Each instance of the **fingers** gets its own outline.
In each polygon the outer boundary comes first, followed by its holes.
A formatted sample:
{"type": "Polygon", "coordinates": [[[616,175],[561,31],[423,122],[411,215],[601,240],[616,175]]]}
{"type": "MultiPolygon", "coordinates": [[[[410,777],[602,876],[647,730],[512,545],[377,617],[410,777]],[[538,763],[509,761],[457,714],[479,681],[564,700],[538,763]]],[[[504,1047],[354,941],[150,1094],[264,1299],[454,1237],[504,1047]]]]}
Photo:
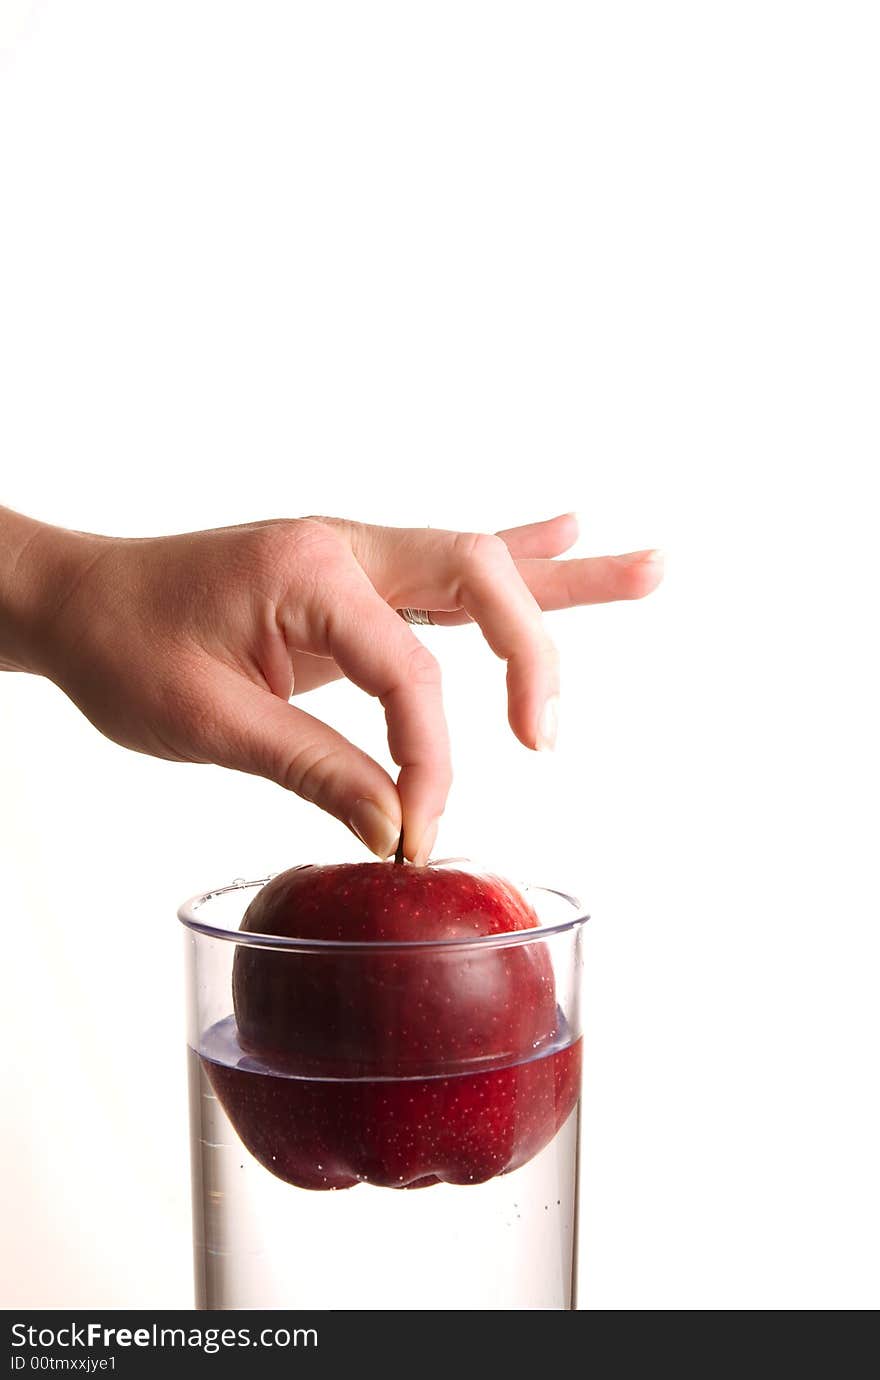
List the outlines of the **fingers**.
{"type": "Polygon", "coordinates": [[[386,773],[335,733],[326,773],[319,762],[308,770],[309,782],[320,781],[320,804],[352,827],[376,851],[389,852],[387,822],[402,824],[407,858],[426,861],[452,778],[437,662],[394,610],[404,606],[428,608],[439,625],[476,620],[491,648],[508,663],[508,715],[513,732],[527,747],[553,747],[559,687],[558,656],[541,619],[541,610],[642,597],[663,577],[659,552],[643,551],[624,556],[558,561],[551,558],[568,549],[578,535],[575,515],[567,515],[506,530],[493,536],[420,529],[387,529],[330,519],[308,520],[332,537],[323,543],[304,635],[301,592],[282,615],[298,693],[341,673],[384,705],[391,755],[400,767],[397,812],[389,808],[386,773]],[[361,795],[359,787],[324,783],[340,759],[341,745],[360,757],[360,771],[379,771],[382,781],[370,795],[361,795]],[[354,822],[355,805],[371,802],[386,824],[380,829],[367,804],[368,824],[354,822]]]}
{"type": "Polygon", "coordinates": [[[539,605],[546,610],[558,610],[584,605],[642,598],[654,590],[663,577],[663,554],[655,550],[646,550],[622,556],[576,559],[561,562],[537,559],[518,562],[519,570],[539,605]]]}
{"type": "MultiPolygon", "coordinates": [[[[601,603],[643,598],[663,580],[663,554],[656,550],[646,550],[619,556],[609,556],[563,561],[548,559],[565,551],[577,539],[577,522],[573,513],[498,532],[515,558],[518,571],[542,610],[552,611],[601,603]]],[[[295,694],[301,694],[338,678],[340,671],[331,659],[296,652],[292,657],[295,680],[295,694]]],[[[432,611],[432,621],[439,626],[456,626],[474,621],[466,610],[432,611]]]]}
{"type": "Polygon", "coordinates": [[[221,765],[268,778],[341,820],[380,858],[393,853],[401,828],[400,797],[393,781],[379,764],[326,724],[230,670],[224,675],[216,671],[210,694],[217,706],[211,742],[205,744],[209,758],[221,765]]]}
{"type": "Polygon", "coordinates": [[[504,541],[511,553],[517,559],[529,557],[552,557],[560,555],[574,544],[578,536],[578,522],[574,512],[552,518],[500,531],[496,534],[504,541]]]}
{"type": "MultiPolygon", "coordinates": [[[[497,535],[460,533],[422,529],[351,528],[355,554],[379,590],[394,608],[409,606],[437,610],[464,610],[480,627],[492,650],[507,662],[508,716],[513,732],[527,747],[552,747],[553,710],[559,689],[558,656],[542,622],[539,606],[523,580],[505,541],[497,535]]],[[[566,539],[560,530],[556,540],[566,539]]]]}
{"type": "Polygon", "coordinates": [[[525,746],[548,750],[555,745],[557,708],[559,693],[559,661],[557,651],[544,626],[538,605],[526,586],[503,539],[497,537],[467,536],[455,538],[443,553],[448,563],[444,574],[460,606],[477,622],[492,650],[507,662],[508,716],[512,730],[525,746]]]}
{"type": "Polygon", "coordinates": [[[346,543],[340,542],[337,550],[325,558],[320,593],[309,633],[309,650],[331,658],[350,681],[379,700],[385,710],[389,748],[393,759],[401,768],[397,785],[401,809],[406,857],[421,862],[427,859],[451,783],[450,747],[442,702],[440,670],[435,658],[376,591],[346,543]]]}
{"type": "MultiPolygon", "coordinates": [[[[539,606],[546,612],[608,602],[639,599],[652,592],[663,579],[663,555],[658,550],[646,550],[625,555],[577,559],[562,561],[527,558],[516,561],[519,572],[539,606]]],[[[438,626],[452,626],[471,621],[469,615],[462,610],[432,614],[433,620],[438,626]]]]}

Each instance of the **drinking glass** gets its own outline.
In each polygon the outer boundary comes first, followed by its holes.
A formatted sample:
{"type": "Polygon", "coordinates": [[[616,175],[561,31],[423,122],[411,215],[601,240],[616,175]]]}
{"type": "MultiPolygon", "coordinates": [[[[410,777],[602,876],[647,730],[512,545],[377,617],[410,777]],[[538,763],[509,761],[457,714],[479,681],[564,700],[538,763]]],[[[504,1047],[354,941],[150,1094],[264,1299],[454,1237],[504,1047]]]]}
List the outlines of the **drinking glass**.
{"type": "MultiPolygon", "coordinates": [[[[180,908],[186,951],[195,1295],[197,1309],[494,1310],[575,1309],[581,1055],[580,981],[585,914],[574,897],[532,884],[518,887],[538,915],[538,928],[461,939],[380,943],[287,938],[239,931],[244,909],[268,879],[235,882],[192,898],[180,908]],[[426,1054],[423,1046],[407,1061],[405,1024],[415,991],[436,1002],[453,990],[456,1013],[480,1032],[487,994],[501,979],[513,1005],[543,1003],[554,1018],[526,1050],[502,1038],[460,1042],[461,1053],[426,1054]],[[282,1004],[293,990],[326,1001],[327,1015],[303,1047],[262,1059],[242,1047],[233,982],[247,968],[282,1004]],[[375,998],[391,1016],[379,1033],[337,1020],[339,1011],[363,1011],[375,998]]],[[[430,865],[481,871],[465,859],[451,859],[430,865]]]]}

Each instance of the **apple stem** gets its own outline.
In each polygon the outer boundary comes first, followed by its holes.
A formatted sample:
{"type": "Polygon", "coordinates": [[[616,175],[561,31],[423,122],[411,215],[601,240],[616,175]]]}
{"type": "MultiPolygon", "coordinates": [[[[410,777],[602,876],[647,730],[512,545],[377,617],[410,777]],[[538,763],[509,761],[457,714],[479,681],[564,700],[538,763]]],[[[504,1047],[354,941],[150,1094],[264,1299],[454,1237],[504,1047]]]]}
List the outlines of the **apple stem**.
{"type": "Polygon", "coordinates": [[[402,829],[401,831],[394,857],[394,864],[401,864],[405,862],[404,853],[404,835],[402,829]]]}

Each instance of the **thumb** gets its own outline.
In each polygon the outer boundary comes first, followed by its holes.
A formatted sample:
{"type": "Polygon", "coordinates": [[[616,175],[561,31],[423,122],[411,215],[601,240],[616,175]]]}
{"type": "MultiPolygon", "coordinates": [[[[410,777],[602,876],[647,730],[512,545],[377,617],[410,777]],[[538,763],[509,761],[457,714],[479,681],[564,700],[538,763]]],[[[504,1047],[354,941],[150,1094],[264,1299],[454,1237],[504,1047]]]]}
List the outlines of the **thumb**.
{"type": "Polygon", "coordinates": [[[225,747],[214,759],[219,764],[268,778],[339,819],[377,856],[384,858],[394,851],[401,831],[401,805],[395,782],[377,762],[324,722],[248,682],[238,683],[227,704],[228,733],[225,747]]]}

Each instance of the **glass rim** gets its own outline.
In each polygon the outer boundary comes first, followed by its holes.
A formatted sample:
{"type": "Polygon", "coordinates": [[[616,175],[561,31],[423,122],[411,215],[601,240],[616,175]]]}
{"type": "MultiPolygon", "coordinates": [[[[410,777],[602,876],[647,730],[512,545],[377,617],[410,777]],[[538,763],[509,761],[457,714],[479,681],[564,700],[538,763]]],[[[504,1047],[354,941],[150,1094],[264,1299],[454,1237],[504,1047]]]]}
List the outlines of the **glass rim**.
{"type": "MultiPolygon", "coordinates": [[[[194,895],[181,904],[176,916],[187,930],[205,937],[250,947],[300,953],[364,954],[384,952],[475,950],[513,947],[534,942],[573,930],[586,923],[591,918],[578,899],[558,889],[529,884],[526,891],[541,893],[566,903],[574,913],[563,919],[523,930],[450,939],[406,940],[340,940],[288,937],[233,929],[211,924],[198,918],[198,910],[219,896],[265,885],[275,874],[252,880],[236,879],[230,884],[194,895]]],[[[436,867],[471,862],[464,858],[445,858],[431,861],[429,865],[436,867]]]]}

